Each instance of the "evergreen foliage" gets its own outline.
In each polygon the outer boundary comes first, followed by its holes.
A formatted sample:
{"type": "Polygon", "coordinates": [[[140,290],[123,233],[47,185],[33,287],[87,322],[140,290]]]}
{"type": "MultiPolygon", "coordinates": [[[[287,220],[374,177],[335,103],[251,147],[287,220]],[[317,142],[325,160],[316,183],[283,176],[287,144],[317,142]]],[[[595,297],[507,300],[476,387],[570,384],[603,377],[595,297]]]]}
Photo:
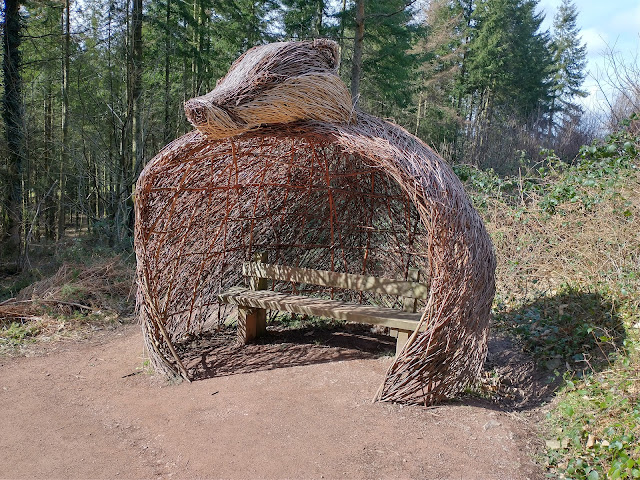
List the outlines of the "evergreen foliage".
{"type": "Polygon", "coordinates": [[[419,37],[416,49],[419,62],[418,75],[416,116],[414,133],[433,145],[440,146],[455,143],[464,122],[464,115],[460,108],[463,71],[467,50],[467,39],[470,33],[470,10],[465,8],[464,2],[447,0],[434,0],[429,5],[425,13],[427,26],[419,37]]]}
{"type": "Polygon", "coordinates": [[[21,239],[24,235],[22,228],[23,213],[22,208],[23,189],[22,180],[23,171],[26,161],[24,122],[24,108],[22,94],[23,89],[21,68],[22,18],[19,0],[5,0],[3,34],[3,69],[4,89],[2,98],[3,118],[7,145],[5,197],[4,201],[5,207],[1,215],[8,238],[8,244],[11,250],[17,252],[18,265],[22,263],[22,248],[21,239]]]}
{"type": "MultiPolygon", "coordinates": [[[[406,110],[411,99],[413,79],[417,65],[413,49],[420,27],[412,20],[415,13],[407,0],[390,0],[383,2],[365,0],[364,31],[360,95],[359,107],[381,117],[401,118],[406,115],[406,110]]],[[[345,11],[344,18],[348,20],[344,34],[348,38],[353,38],[355,29],[356,5],[352,4],[350,8],[345,11]]],[[[353,50],[346,47],[343,51],[343,61],[348,64],[352,63],[353,50]]],[[[349,83],[353,79],[345,78],[345,82],[349,83]]],[[[350,70],[342,69],[345,73],[350,70]]]]}
{"type": "Polygon", "coordinates": [[[323,20],[326,14],[327,7],[324,0],[282,0],[283,14],[283,25],[286,38],[293,40],[302,40],[316,38],[326,35],[326,29],[323,25],[323,20]]]}
{"type": "Polygon", "coordinates": [[[527,118],[547,101],[548,91],[547,79],[550,63],[547,33],[538,31],[543,17],[535,12],[538,0],[488,0],[479,3],[473,13],[472,19],[474,23],[470,40],[465,82],[467,93],[480,99],[480,113],[485,114],[488,122],[492,121],[495,110],[501,108],[512,109],[523,118],[527,118]]]}
{"type": "Polygon", "coordinates": [[[577,9],[571,0],[563,0],[554,18],[551,51],[553,56],[552,97],[552,105],[549,112],[550,118],[549,122],[551,131],[557,126],[574,122],[582,114],[582,108],[574,102],[576,98],[583,98],[587,96],[587,92],[581,89],[586,76],[585,70],[586,64],[586,45],[581,42],[576,22],[577,18],[577,9]]]}
{"type": "Polygon", "coordinates": [[[410,24],[412,13],[406,6],[406,0],[390,0],[385,2],[373,2],[368,12],[365,54],[363,60],[363,71],[362,94],[366,100],[365,109],[382,117],[397,117],[400,112],[407,107],[411,97],[411,81],[415,68],[415,59],[411,51],[417,26],[410,24]]]}

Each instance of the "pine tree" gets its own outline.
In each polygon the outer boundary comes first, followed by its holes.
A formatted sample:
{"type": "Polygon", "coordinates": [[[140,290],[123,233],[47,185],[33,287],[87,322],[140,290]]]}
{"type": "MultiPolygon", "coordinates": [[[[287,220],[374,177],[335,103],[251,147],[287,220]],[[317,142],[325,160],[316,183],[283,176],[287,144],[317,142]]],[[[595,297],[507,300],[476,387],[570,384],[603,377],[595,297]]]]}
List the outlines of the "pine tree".
{"type": "Polygon", "coordinates": [[[364,44],[365,0],[356,0],[355,9],[354,43],[353,46],[352,62],[350,85],[351,94],[354,105],[360,105],[360,86],[362,71],[362,61],[364,44]]]}
{"type": "Polygon", "coordinates": [[[272,39],[270,28],[271,14],[277,10],[275,0],[237,0],[233,2],[222,0],[213,0],[212,5],[216,18],[212,21],[212,26],[216,32],[216,36],[220,41],[220,47],[219,52],[231,61],[251,47],[265,43],[272,39]]]}
{"type": "Polygon", "coordinates": [[[471,11],[465,3],[458,0],[433,0],[428,6],[425,12],[426,20],[426,28],[417,48],[419,65],[418,70],[419,75],[415,133],[429,143],[443,147],[455,142],[463,122],[463,118],[459,109],[461,94],[460,90],[469,33],[469,23],[471,11]]]}
{"type": "Polygon", "coordinates": [[[353,99],[360,97],[358,103],[361,108],[379,116],[401,118],[410,101],[412,92],[410,86],[415,67],[415,56],[412,52],[418,26],[411,22],[413,18],[411,3],[404,0],[390,0],[383,2],[376,2],[368,0],[358,0],[346,14],[353,22],[350,27],[354,39],[353,48],[343,56],[343,61],[347,63],[351,62],[351,76],[349,80],[353,99]]]}
{"type": "Polygon", "coordinates": [[[283,14],[283,24],[286,37],[293,40],[300,40],[313,38],[317,38],[325,34],[325,30],[323,24],[326,9],[325,0],[282,0],[283,14]]]}
{"type": "MultiPolygon", "coordinates": [[[[217,55],[211,53],[210,18],[205,14],[205,20],[198,22],[193,17],[193,4],[175,0],[162,0],[149,3],[146,13],[145,47],[143,51],[143,63],[145,67],[145,91],[150,111],[151,118],[163,118],[160,124],[150,121],[148,126],[151,151],[155,152],[186,129],[182,106],[184,101],[194,95],[194,91],[208,90],[215,78],[213,72],[217,72],[217,55]],[[200,46],[193,44],[194,34],[200,26],[201,35],[195,35],[196,40],[202,39],[200,46]]],[[[199,4],[204,11],[210,10],[208,0],[200,0],[199,4]]]]}
{"type": "Polygon", "coordinates": [[[549,73],[551,61],[548,32],[540,32],[540,26],[544,17],[536,12],[537,0],[487,0],[478,4],[472,15],[472,28],[465,65],[464,82],[466,117],[468,122],[466,154],[467,160],[486,166],[500,167],[506,160],[515,157],[515,150],[526,149],[531,150],[529,138],[539,135],[545,126],[540,124],[549,106],[550,94],[549,73]],[[512,143],[504,142],[505,138],[510,139],[512,143]]]}
{"type": "Polygon", "coordinates": [[[142,167],[144,160],[144,156],[142,124],[142,77],[143,73],[142,54],[143,49],[142,28],[142,0],[132,0],[132,7],[131,50],[130,56],[131,60],[131,79],[130,92],[132,132],[131,153],[132,162],[131,169],[134,182],[142,167]]]}
{"type": "Polygon", "coordinates": [[[550,62],[548,46],[548,33],[539,31],[544,16],[534,13],[538,0],[487,0],[478,4],[473,16],[475,23],[469,47],[469,53],[465,83],[468,93],[476,96],[477,107],[490,123],[497,108],[510,106],[525,119],[547,100],[549,87],[546,81],[550,62]]]}
{"type": "Polygon", "coordinates": [[[25,236],[23,243],[25,256],[27,255],[30,241],[34,238],[39,238],[44,229],[48,238],[55,238],[55,203],[57,179],[56,165],[58,166],[60,138],[56,135],[60,127],[59,108],[61,104],[60,73],[60,60],[62,56],[60,30],[60,13],[62,5],[29,4],[29,9],[22,7],[27,16],[23,24],[23,41],[20,48],[22,58],[27,59],[21,69],[22,83],[28,87],[23,90],[24,118],[25,154],[22,177],[23,201],[23,220],[25,236]]]}
{"type": "Polygon", "coordinates": [[[577,10],[571,0],[563,0],[554,18],[552,42],[551,46],[553,57],[553,69],[552,86],[553,92],[549,118],[549,134],[552,134],[556,127],[566,123],[570,123],[582,113],[582,108],[575,102],[575,98],[583,98],[587,97],[587,92],[581,89],[586,76],[585,70],[586,64],[586,45],[581,43],[576,23],[577,17],[577,10]]]}
{"type": "Polygon", "coordinates": [[[63,36],[62,88],[62,141],[59,176],[59,189],[57,215],[57,239],[59,240],[64,236],[65,228],[65,202],[66,178],[65,169],[70,162],[70,152],[71,148],[69,134],[69,111],[70,55],[71,36],[70,27],[70,0],[65,0],[62,16],[63,36]]]}

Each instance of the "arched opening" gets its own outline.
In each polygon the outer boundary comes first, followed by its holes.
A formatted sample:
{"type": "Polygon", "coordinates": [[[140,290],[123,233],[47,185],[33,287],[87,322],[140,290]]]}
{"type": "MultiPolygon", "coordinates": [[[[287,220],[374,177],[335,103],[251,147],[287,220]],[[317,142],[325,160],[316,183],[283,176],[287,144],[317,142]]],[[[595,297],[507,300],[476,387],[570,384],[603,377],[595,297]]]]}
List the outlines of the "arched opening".
{"type": "MultiPolygon", "coordinates": [[[[429,277],[426,233],[415,206],[396,182],[380,167],[354,153],[347,153],[329,138],[310,136],[290,136],[282,138],[259,137],[222,141],[209,148],[194,152],[153,172],[153,184],[144,193],[148,206],[140,228],[149,261],[147,266],[150,294],[156,299],[167,330],[173,340],[224,323],[234,308],[218,304],[215,297],[224,289],[242,282],[239,265],[257,252],[266,252],[270,263],[340,272],[406,279],[410,268],[419,269],[424,279],[429,277]]],[[[350,301],[393,306],[399,299],[362,292],[333,290],[330,295],[350,301]]],[[[282,291],[296,286],[281,284],[276,287],[282,291]]]]}

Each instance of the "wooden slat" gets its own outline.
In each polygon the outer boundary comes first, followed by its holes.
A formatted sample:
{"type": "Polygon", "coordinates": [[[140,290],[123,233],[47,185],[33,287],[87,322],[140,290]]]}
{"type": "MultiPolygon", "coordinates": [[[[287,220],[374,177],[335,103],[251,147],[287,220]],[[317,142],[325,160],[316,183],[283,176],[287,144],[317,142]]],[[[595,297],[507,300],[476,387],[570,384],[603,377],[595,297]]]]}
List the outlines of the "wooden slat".
{"type": "MultiPolygon", "coordinates": [[[[253,290],[263,290],[267,289],[268,285],[268,278],[261,278],[258,276],[251,276],[249,279],[249,287],[253,290]]],[[[258,264],[264,264],[267,259],[267,253],[265,252],[255,253],[253,263],[258,264]]]]}
{"type": "Polygon", "coordinates": [[[239,307],[238,310],[238,324],[237,337],[240,344],[246,344],[257,338],[257,313],[255,310],[239,307]]]}
{"type": "MultiPolygon", "coordinates": [[[[256,338],[265,334],[267,330],[266,313],[265,309],[258,309],[255,311],[256,331],[256,338]]],[[[268,278],[250,277],[249,280],[249,288],[252,290],[266,290],[268,286],[268,278]]],[[[254,254],[254,262],[259,264],[267,262],[267,252],[259,252],[254,254]]]]}
{"type": "Polygon", "coordinates": [[[408,332],[399,330],[398,332],[396,344],[396,356],[398,356],[402,350],[402,349],[407,342],[410,335],[408,332]]]}
{"type": "Polygon", "coordinates": [[[376,293],[415,298],[420,299],[429,299],[429,285],[410,281],[401,281],[393,279],[317,270],[280,265],[245,262],[243,266],[243,275],[251,277],[264,277],[278,280],[340,288],[357,291],[370,291],[376,293]]]}
{"type": "MultiPolygon", "coordinates": [[[[403,296],[403,310],[407,312],[416,312],[417,308],[417,302],[415,297],[409,296],[403,296]]],[[[420,277],[420,270],[412,268],[408,272],[408,277],[409,281],[413,281],[417,282],[420,277]]]]}
{"type": "Polygon", "coordinates": [[[420,313],[410,313],[386,308],[311,297],[297,296],[271,291],[253,291],[239,286],[217,296],[219,302],[233,304],[243,307],[259,308],[325,317],[360,323],[381,325],[400,330],[414,331],[421,317],[420,313]]]}

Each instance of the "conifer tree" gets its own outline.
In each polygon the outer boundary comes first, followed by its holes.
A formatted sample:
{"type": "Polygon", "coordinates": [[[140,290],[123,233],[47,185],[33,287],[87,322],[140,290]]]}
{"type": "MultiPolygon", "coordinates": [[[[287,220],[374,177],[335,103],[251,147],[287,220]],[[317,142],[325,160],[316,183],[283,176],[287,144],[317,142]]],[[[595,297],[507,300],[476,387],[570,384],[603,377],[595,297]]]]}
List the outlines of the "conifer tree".
{"type": "Polygon", "coordinates": [[[557,124],[561,127],[563,123],[569,123],[583,112],[581,107],[574,101],[578,98],[584,98],[588,93],[581,88],[586,76],[585,70],[586,64],[586,45],[581,43],[579,32],[576,22],[577,18],[577,10],[571,0],[563,0],[554,18],[553,27],[553,33],[551,47],[553,56],[552,101],[549,117],[549,133],[552,134],[557,124]]]}
{"type": "Polygon", "coordinates": [[[476,96],[477,108],[485,116],[488,123],[492,121],[496,108],[512,106],[514,110],[524,118],[534,112],[541,104],[547,100],[549,87],[546,81],[550,62],[548,46],[548,33],[538,31],[544,17],[534,11],[538,0],[488,0],[478,4],[473,15],[475,23],[469,47],[469,55],[465,83],[468,92],[476,96]]]}
{"type": "Polygon", "coordinates": [[[323,25],[326,7],[325,0],[282,0],[283,14],[283,24],[286,37],[295,40],[300,40],[321,37],[325,32],[323,25]]]}
{"type": "Polygon", "coordinates": [[[415,70],[415,56],[412,52],[417,26],[410,22],[413,18],[412,3],[405,0],[389,0],[382,3],[368,0],[358,0],[345,15],[354,22],[350,25],[354,41],[352,50],[343,56],[343,61],[351,62],[351,77],[349,81],[354,102],[360,96],[358,103],[360,107],[376,115],[390,117],[403,115],[403,110],[408,106],[411,96],[410,80],[415,70]]]}
{"type": "Polygon", "coordinates": [[[467,139],[466,158],[480,165],[497,167],[504,163],[504,159],[515,156],[515,150],[532,149],[527,142],[527,138],[541,134],[544,126],[540,124],[548,108],[550,96],[549,73],[551,57],[548,45],[550,41],[548,33],[539,31],[544,16],[535,12],[538,0],[487,0],[477,4],[472,16],[472,28],[465,65],[465,71],[463,80],[466,97],[467,139]],[[504,138],[514,142],[509,145],[504,138]]]}
{"type": "Polygon", "coordinates": [[[428,142],[437,145],[448,144],[455,141],[462,124],[462,116],[460,110],[461,85],[470,27],[469,23],[471,11],[470,6],[458,0],[432,0],[425,11],[426,27],[417,48],[419,65],[418,70],[419,78],[416,118],[415,133],[428,142]]]}
{"type": "Polygon", "coordinates": [[[212,25],[216,32],[216,37],[223,41],[224,48],[220,49],[231,61],[251,47],[265,43],[272,39],[270,32],[270,23],[272,15],[276,8],[275,0],[237,0],[233,2],[222,0],[213,0],[212,8],[215,13],[215,18],[212,25]]]}
{"type": "Polygon", "coordinates": [[[354,41],[353,46],[350,86],[351,94],[354,105],[358,105],[360,102],[360,84],[362,72],[362,62],[364,38],[365,6],[365,0],[356,0],[355,9],[354,41]]]}
{"type": "Polygon", "coordinates": [[[66,180],[65,169],[70,162],[70,156],[71,144],[69,136],[69,123],[70,119],[69,104],[70,68],[70,53],[71,43],[70,20],[70,0],[65,0],[62,16],[63,34],[63,51],[62,74],[62,100],[61,151],[59,177],[59,189],[57,215],[57,239],[60,240],[64,235],[66,222],[65,221],[66,212],[65,207],[66,180]]]}
{"type": "Polygon", "coordinates": [[[134,181],[142,167],[144,160],[144,154],[142,124],[142,77],[143,73],[142,56],[143,45],[142,32],[142,0],[133,0],[132,5],[131,52],[130,56],[131,60],[131,84],[130,89],[132,136],[131,151],[132,162],[131,169],[134,181]]]}

